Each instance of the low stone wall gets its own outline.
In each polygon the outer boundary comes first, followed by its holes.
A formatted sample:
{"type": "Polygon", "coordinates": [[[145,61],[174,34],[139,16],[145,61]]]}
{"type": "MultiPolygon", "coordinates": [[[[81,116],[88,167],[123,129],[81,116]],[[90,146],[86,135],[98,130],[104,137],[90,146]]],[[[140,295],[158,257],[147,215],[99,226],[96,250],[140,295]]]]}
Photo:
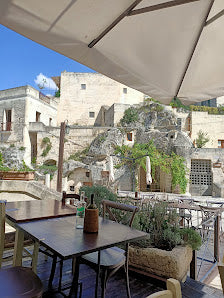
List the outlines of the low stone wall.
{"type": "Polygon", "coordinates": [[[44,185],[39,183],[35,181],[28,181],[8,180],[0,180],[0,192],[9,193],[9,194],[16,193],[24,194],[33,198],[43,200],[48,199],[52,199],[61,200],[61,195],[60,193],[50,189],[44,185]]]}

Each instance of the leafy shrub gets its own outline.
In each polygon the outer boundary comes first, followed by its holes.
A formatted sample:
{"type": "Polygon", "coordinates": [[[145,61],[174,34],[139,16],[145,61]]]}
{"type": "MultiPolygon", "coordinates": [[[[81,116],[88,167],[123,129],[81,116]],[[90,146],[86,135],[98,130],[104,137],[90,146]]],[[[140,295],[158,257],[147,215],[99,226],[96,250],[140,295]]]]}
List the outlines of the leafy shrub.
{"type": "Polygon", "coordinates": [[[18,149],[21,151],[25,151],[25,147],[22,146],[18,149]]]}
{"type": "Polygon", "coordinates": [[[201,130],[200,130],[197,135],[196,142],[197,148],[203,148],[210,139],[207,135],[207,133],[205,133],[201,130]]]}
{"type": "Polygon", "coordinates": [[[46,157],[50,150],[51,150],[52,146],[52,144],[49,138],[48,137],[44,137],[42,140],[41,146],[44,147],[45,147],[41,155],[42,157],[46,157]]]}
{"type": "Polygon", "coordinates": [[[89,146],[84,149],[85,150],[75,152],[75,153],[70,155],[68,159],[70,160],[81,161],[86,157],[89,151],[89,146]]]}
{"type": "Polygon", "coordinates": [[[124,126],[128,124],[130,124],[138,121],[139,117],[137,108],[131,107],[126,110],[125,110],[123,118],[120,121],[121,125],[124,126]]]}
{"type": "Polygon", "coordinates": [[[83,191],[85,192],[85,196],[89,199],[90,202],[90,198],[91,194],[94,194],[94,200],[99,210],[99,214],[102,215],[102,211],[101,204],[102,200],[106,199],[107,200],[116,201],[117,199],[117,195],[113,193],[105,187],[100,185],[96,185],[92,186],[82,186],[79,191],[81,195],[81,191],[83,191]]]}
{"type": "Polygon", "coordinates": [[[161,249],[168,250],[172,250],[176,246],[180,244],[185,244],[190,246],[194,249],[199,249],[201,245],[201,238],[199,234],[192,228],[188,228],[180,229],[179,224],[179,216],[174,209],[169,210],[167,202],[158,202],[153,205],[149,206],[148,211],[142,209],[137,215],[133,225],[134,227],[146,232],[149,233],[148,238],[143,241],[137,242],[136,245],[142,247],[146,247],[150,245],[161,249]]]}

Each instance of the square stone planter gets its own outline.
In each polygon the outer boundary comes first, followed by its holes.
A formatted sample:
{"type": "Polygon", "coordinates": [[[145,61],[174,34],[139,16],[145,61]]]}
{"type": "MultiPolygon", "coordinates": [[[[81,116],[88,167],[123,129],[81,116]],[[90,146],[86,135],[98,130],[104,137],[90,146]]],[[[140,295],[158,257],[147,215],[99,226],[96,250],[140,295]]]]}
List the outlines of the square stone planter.
{"type": "Polygon", "coordinates": [[[0,180],[26,180],[24,181],[34,180],[34,172],[22,171],[0,171],[0,180]]]}
{"type": "Polygon", "coordinates": [[[192,258],[192,249],[188,246],[177,246],[171,251],[162,250],[157,248],[152,247],[148,248],[136,248],[129,246],[129,265],[138,269],[144,272],[149,273],[166,278],[174,278],[180,281],[185,281],[189,268],[192,258]]]}

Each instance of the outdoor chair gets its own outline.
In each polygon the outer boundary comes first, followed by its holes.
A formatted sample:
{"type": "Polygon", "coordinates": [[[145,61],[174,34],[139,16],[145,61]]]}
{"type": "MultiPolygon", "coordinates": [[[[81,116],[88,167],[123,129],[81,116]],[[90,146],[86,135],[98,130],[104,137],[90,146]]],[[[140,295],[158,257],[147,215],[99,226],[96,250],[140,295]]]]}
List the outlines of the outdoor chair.
{"type": "MultiPolygon", "coordinates": [[[[13,258],[13,251],[15,244],[15,232],[13,232],[5,233],[5,203],[1,202],[0,203],[0,253],[0,269],[1,267],[3,262],[8,262],[12,260],[13,258]]],[[[25,238],[23,244],[24,248],[23,249],[23,257],[28,258],[26,257],[30,257],[33,262],[33,253],[28,248],[34,244],[32,240],[27,238],[25,238]]],[[[35,262],[33,263],[32,261],[32,267],[35,272],[36,270],[36,264],[35,262]]]]}
{"type": "Polygon", "coordinates": [[[181,290],[180,282],[175,279],[169,278],[166,283],[167,287],[167,290],[157,292],[146,297],[149,298],[180,298],[182,297],[181,290]]]}
{"type": "MultiPolygon", "coordinates": [[[[42,283],[36,274],[29,268],[19,266],[17,267],[13,267],[5,269],[0,269],[0,296],[3,297],[42,297],[43,289],[42,283]]],[[[5,203],[0,202],[0,240],[1,238],[0,245],[0,263],[1,265],[4,250],[5,238],[5,203]]]]}
{"type": "Polygon", "coordinates": [[[202,253],[201,262],[199,266],[198,275],[197,275],[198,277],[202,266],[203,261],[215,262],[217,261],[209,250],[209,242],[211,239],[214,233],[214,228],[217,215],[218,216],[220,216],[220,208],[218,207],[211,207],[199,205],[199,206],[201,210],[201,222],[197,228],[201,229],[200,230],[201,235],[202,239],[202,245],[201,249],[202,253]],[[209,253],[212,256],[213,260],[208,260],[207,258],[209,253]],[[204,249],[203,251],[203,247],[204,245],[204,249]]]}
{"type": "MultiPolygon", "coordinates": [[[[187,227],[188,227],[192,226],[192,212],[190,208],[180,209],[179,213],[180,219],[181,217],[181,222],[184,228],[186,225],[187,222],[187,227]]],[[[180,204],[184,204],[190,207],[192,205],[193,201],[186,200],[182,199],[179,199],[178,202],[180,204]]]]}
{"type": "MultiPolygon", "coordinates": [[[[126,285],[127,292],[127,296],[130,297],[129,279],[128,274],[128,255],[126,256],[124,250],[120,248],[116,247],[112,247],[101,251],[100,265],[101,273],[101,289],[102,287],[101,297],[105,297],[106,284],[109,278],[114,274],[121,268],[123,267],[125,271],[126,285]]],[[[116,222],[121,222],[119,223],[128,224],[131,228],[136,212],[138,211],[138,207],[115,202],[107,200],[102,200],[103,210],[103,216],[105,219],[108,214],[108,218],[116,222]],[[120,218],[121,220],[117,219],[120,218]]],[[[81,257],[80,264],[85,264],[97,271],[98,265],[98,253],[94,252],[81,257]]],[[[128,243],[126,248],[128,252],[128,243]]]]}

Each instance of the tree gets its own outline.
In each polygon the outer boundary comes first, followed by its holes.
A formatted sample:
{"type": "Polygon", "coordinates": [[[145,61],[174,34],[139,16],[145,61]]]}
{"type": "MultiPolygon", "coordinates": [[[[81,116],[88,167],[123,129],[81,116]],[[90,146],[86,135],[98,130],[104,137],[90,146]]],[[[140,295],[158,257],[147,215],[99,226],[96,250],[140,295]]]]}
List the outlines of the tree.
{"type": "Polygon", "coordinates": [[[207,135],[207,133],[205,133],[201,130],[200,130],[197,135],[196,142],[197,148],[203,148],[210,139],[207,135]]]}

